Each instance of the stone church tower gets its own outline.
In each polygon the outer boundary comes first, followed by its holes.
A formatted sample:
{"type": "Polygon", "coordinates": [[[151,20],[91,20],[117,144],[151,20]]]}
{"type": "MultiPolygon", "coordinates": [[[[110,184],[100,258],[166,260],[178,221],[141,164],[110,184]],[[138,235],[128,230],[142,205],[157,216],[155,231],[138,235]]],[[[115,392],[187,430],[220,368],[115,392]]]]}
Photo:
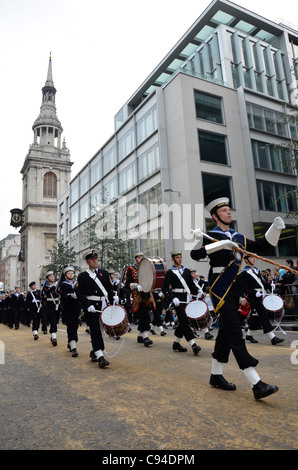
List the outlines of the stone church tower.
{"type": "Polygon", "coordinates": [[[70,180],[72,163],[70,159],[70,153],[62,137],[63,128],[57,116],[55,102],[56,92],[52,76],[52,60],[50,56],[46,81],[42,91],[42,102],[39,115],[32,126],[34,134],[34,141],[29,147],[29,152],[25,159],[21,172],[23,176],[22,208],[24,212],[24,222],[20,230],[21,237],[20,272],[21,290],[26,291],[30,282],[35,281],[38,287],[44,280],[44,270],[42,266],[50,262],[48,250],[51,249],[57,237],[57,202],[62,193],[68,188],[70,180]]]}

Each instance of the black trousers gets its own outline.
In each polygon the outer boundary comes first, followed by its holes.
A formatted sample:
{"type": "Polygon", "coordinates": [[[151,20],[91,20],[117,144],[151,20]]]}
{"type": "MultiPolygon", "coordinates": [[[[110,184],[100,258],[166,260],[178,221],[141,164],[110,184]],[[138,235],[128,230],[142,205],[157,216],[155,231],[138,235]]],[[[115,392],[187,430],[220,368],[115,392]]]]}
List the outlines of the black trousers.
{"type": "Polygon", "coordinates": [[[141,333],[145,331],[149,331],[150,329],[150,313],[149,313],[151,308],[150,305],[148,306],[143,302],[141,302],[140,305],[138,312],[137,311],[139,322],[138,329],[141,333]]]}
{"type": "MultiPolygon", "coordinates": [[[[86,322],[86,323],[89,327],[90,331],[91,342],[93,350],[93,351],[104,350],[104,341],[102,335],[100,324],[100,321],[99,312],[91,313],[84,309],[84,314],[86,322]]],[[[95,304],[96,311],[97,310],[101,310],[101,302],[95,304]]]]}
{"type": "Polygon", "coordinates": [[[50,329],[49,332],[52,333],[56,333],[57,331],[57,326],[58,320],[57,315],[57,311],[55,307],[54,302],[47,302],[47,303],[44,310],[48,324],[50,325],[50,329]]]}
{"type": "MultiPolygon", "coordinates": [[[[184,336],[187,341],[194,339],[194,335],[193,331],[190,326],[185,311],[186,303],[180,303],[179,307],[174,306],[177,314],[178,320],[178,325],[175,330],[175,333],[174,333],[177,338],[181,338],[184,336]]],[[[180,301],[186,301],[186,296],[182,298],[179,298],[177,294],[177,296],[180,301]]]]}
{"type": "Polygon", "coordinates": [[[225,299],[225,304],[219,309],[219,328],[215,343],[214,351],[212,354],[213,358],[222,363],[228,363],[230,351],[232,351],[240,369],[244,369],[252,366],[255,367],[259,362],[257,359],[250,355],[246,347],[246,343],[242,336],[241,324],[238,311],[239,301],[239,296],[237,295],[228,294],[225,299]]]}
{"type": "MultiPolygon", "coordinates": [[[[274,328],[271,324],[268,318],[268,314],[267,311],[263,305],[262,301],[262,297],[257,298],[257,297],[250,295],[248,297],[248,301],[251,307],[251,309],[256,311],[258,315],[259,319],[260,322],[263,328],[263,333],[267,333],[273,330],[274,328]]],[[[255,328],[254,328],[252,316],[251,315],[248,319],[248,327],[251,329],[257,329],[255,328]]]]}

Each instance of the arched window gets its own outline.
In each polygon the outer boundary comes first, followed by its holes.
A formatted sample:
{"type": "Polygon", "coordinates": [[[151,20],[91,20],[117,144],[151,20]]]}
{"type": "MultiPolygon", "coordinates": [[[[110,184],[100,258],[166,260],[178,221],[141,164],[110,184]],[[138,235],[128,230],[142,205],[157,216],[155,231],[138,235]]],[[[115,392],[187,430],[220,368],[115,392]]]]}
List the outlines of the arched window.
{"type": "Polygon", "coordinates": [[[48,172],[44,175],[43,192],[43,196],[46,197],[57,197],[57,179],[56,175],[52,172],[48,172]]]}

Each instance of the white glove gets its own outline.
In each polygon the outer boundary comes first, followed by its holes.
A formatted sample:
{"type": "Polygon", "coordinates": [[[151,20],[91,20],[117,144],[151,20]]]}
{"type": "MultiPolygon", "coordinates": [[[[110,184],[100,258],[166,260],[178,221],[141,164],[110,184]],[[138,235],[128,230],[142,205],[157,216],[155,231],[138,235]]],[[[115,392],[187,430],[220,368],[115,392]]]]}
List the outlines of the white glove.
{"type": "Polygon", "coordinates": [[[95,309],[94,305],[92,305],[88,307],[87,311],[91,313],[95,313],[95,309]]]}
{"type": "Polygon", "coordinates": [[[229,240],[222,240],[217,242],[206,245],[205,248],[206,252],[208,255],[217,251],[224,249],[231,250],[235,248],[239,249],[239,246],[235,243],[229,240]]]}
{"type": "Polygon", "coordinates": [[[161,292],[158,294],[160,298],[162,298],[164,294],[162,293],[164,292],[161,292]]]}
{"type": "Polygon", "coordinates": [[[262,296],[262,293],[258,291],[256,293],[256,297],[258,298],[262,296]]]}
{"type": "Polygon", "coordinates": [[[119,303],[119,299],[118,295],[114,295],[113,298],[113,299],[115,303],[119,303]]]}
{"type": "Polygon", "coordinates": [[[140,293],[143,289],[142,286],[138,284],[137,287],[137,289],[140,293]]]}
{"type": "Polygon", "coordinates": [[[279,230],[285,229],[285,224],[282,218],[278,216],[274,219],[273,223],[274,229],[275,227],[278,231],[279,230]]]}
{"type": "Polygon", "coordinates": [[[173,300],[173,302],[175,306],[179,306],[180,304],[180,300],[179,299],[175,297],[173,300]]]}
{"type": "Polygon", "coordinates": [[[73,299],[77,299],[77,297],[76,293],[72,293],[71,296],[73,299]]]}
{"type": "Polygon", "coordinates": [[[137,289],[138,284],[136,283],[130,283],[130,289],[132,290],[137,289]]]}
{"type": "Polygon", "coordinates": [[[195,240],[200,241],[202,241],[203,237],[201,229],[196,229],[194,230],[190,230],[190,233],[194,236],[195,240]]]}
{"type": "Polygon", "coordinates": [[[280,217],[276,217],[271,225],[265,234],[265,237],[268,242],[269,243],[273,246],[277,246],[280,236],[280,234],[281,230],[285,228],[284,220],[280,217]]]}

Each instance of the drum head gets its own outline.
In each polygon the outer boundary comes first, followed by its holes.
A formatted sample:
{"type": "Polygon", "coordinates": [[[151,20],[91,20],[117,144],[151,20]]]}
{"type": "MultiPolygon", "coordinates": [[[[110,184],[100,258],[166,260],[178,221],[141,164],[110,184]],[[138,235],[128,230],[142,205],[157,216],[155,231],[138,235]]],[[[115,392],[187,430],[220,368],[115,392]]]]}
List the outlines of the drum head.
{"type": "Polygon", "coordinates": [[[262,303],[263,301],[263,306],[268,310],[273,312],[277,312],[283,309],[284,305],[284,301],[283,300],[279,295],[272,294],[264,297],[262,303]]]}
{"type": "Polygon", "coordinates": [[[138,281],[139,283],[142,287],[144,292],[148,292],[152,289],[154,288],[154,284],[155,274],[154,266],[150,259],[146,258],[143,258],[140,262],[138,268],[138,281]]]}
{"type": "Polygon", "coordinates": [[[199,318],[207,313],[208,309],[208,307],[205,301],[201,300],[193,300],[195,301],[190,301],[188,305],[186,306],[185,311],[186,315],[191,318],[195,319],[199,318]]]}
{"type": "Polygon", "coordinates": [[[124,319],[126,315],[126,312],[124,308],[120,305],[110,305],[106,307],[105,307],[101,314],[101,318],[103,323],[108,326],[115,326],[120,324],[124,319]]]}

